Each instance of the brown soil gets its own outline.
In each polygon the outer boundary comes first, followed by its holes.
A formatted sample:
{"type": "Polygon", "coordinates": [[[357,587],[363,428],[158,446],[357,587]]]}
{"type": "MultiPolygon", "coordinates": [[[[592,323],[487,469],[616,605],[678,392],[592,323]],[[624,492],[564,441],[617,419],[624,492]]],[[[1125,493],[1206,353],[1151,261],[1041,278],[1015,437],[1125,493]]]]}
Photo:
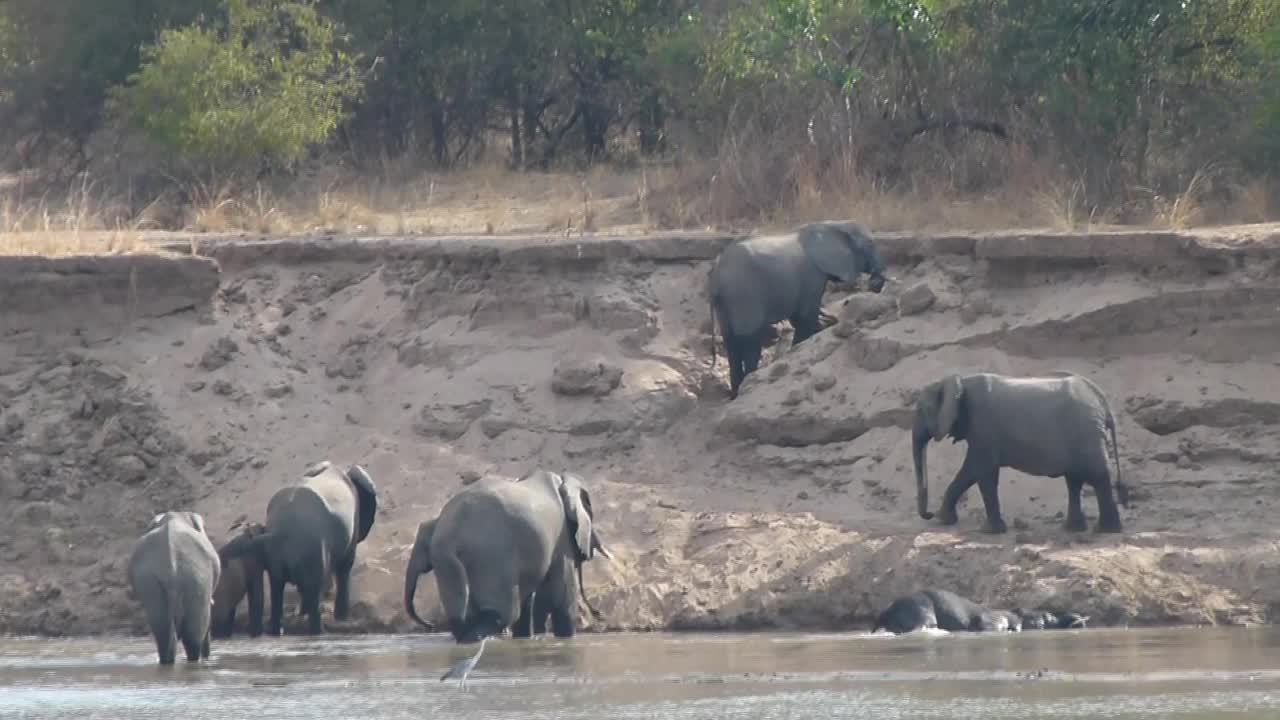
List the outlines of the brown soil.
{"type": "MultiPolygon", "coordinates": [[[[0,632],[57,634],[141,630],[141,614],[125,592],[125,554],[148,518],[165,509],[193,508],[205,514],[216,543],[243,519],[261,519],[268,496],[317,459],[365,463],[380,488],[380,516],[355,569],[356,618],[334,630],[409,629],[399,601],[404,566],[416,526],[466,483],[486,475],[514,477],[537,466],[578,471],[590,479],[601,533],[618,558],[587,565],[588,591],[612,628],[860,628],[892,597],[925,585],[943,586],[993,606],[1070,606],[1105,624],[1267,621],[1280,596],[1280,490],[1272,465],[1280,455],[1278,227],[1253,226],[1192,233],[1003,234],[883,238],[884,253],[900,282],[879,299],[832,290],[827,308],[842,321],[791,352],[787,331],[735,402],[727,401],[724,359],[710,370],[706,264],[729,238],[699,233],[658,237],[218,240],[200,243],[208,258],[145,256],[0,261],[0,632]],[[914,390],[950,370],[1030,373],[1060,368],[1086,373],[1108,392],[1118,419],[1122,468],[1136,496],[1122,536],[1071,535],[1060,528],[1066,501],[1064,481],[1002,473],[1007,536],[980,534],[981,502],[971,491],[955,528],[934,527],[916,517],[907,427],[914,390]]],[[[962,458],[963,444],[931,447],[934,503],[962,458]]],[[[420,583],[419,606],[438,618],[433,579],[420,583]]]]}

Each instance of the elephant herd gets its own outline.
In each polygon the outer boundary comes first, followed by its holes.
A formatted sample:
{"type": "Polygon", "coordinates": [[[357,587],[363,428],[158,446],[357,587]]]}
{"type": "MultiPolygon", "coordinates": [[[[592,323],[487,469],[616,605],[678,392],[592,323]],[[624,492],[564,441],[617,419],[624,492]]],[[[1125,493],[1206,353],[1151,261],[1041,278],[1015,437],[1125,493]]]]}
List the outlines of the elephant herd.
{"type": "MultiPolygon", "coordinates": [[[[300,482],[281,487],[267,502],[265,523],[251,523],[217,550],[206,533],[202,514],[176,510],[156,515],[135,544],[128,567],[129,588],[142,607],[162,666],[175,663],[177,640],[181,640],[189,662],[209,658],[211,639],[231,636],[237,605],[248,595],[248,635],[263,634],[263,574],[271,590],[271,611],[265,630],[268,635],[282,635],[285,584],[296,587],[309,634],[325,633],[319,601],[331,581],[334,585],[333,618],[347,620],[351,609],[351,573],[359,546],[374,527],[378,490],[366,469],[354,464],[343,471],[326,460],[307,468],[300,482]]],[[[405,572],[404,603],[409,616],[427,629],[434,629],[413,607],[418,578],[433,571],[451,635],[460,643],[475,642],[510,629],[515,638],[545,633],[549,618],[553,635],[570,638],[575,632],[578,597],[595,617],[601,617],[587,599],[582,584],[582,564],[598,555],[612,559],[596,531],[590,495],[582,476],[536,469],[515,481],[484,478],[448,499],[436,518],[420,523],[405,572]]]]}
{"type": "MultiPolygon", "coordinates": [[[[131,589],[142,606],[162,664],[173,664],[179,638],[190,662],[209,657],[211,637],[230,637],[238,603],[248,595],[248,635],[263,634],[263,576],[271,592],[271,609],[265,632],[281,635],[286,583],[296,586],[310,634],[324,633],[320,597],[334,583],[334,619],[347,620],[351,610],[351,575],[358,548],[376,524],[377,490],[367,470],[354,464],[343,470],[324,460],[307,469],[300,481],[280,488],[267,503],[264,523],[252,523],[215,550],[199,512],[167,512],[156,515],[136,544],[127,570],[131,589]]],[[[449,498],[436,517],[420,523],[404,575],[404,608],[411,619],[431,630],[413,606],[420,576],[433,572],[451,635],[461,644],[508,631],[517,638],[546,632],[548,618],[555,637],[574,635],[577,598],[598,618],[581,585],[582,564],[598,555],[612,558],[599,538],[589,491],[582,476],[537,469],[516,480],[480,479],[449,498]]],[[[1065,478],[1068,491],[1067,529],[1078,532],[1088,527],[1080,500],[1084,484],[1097,495],[1099,532],[1122,531],[1116,500],[1128,507],[1128,492],[1120,477],[1115,421],[1104,393],[1092,380],[1073,373],[1051,372],[1035,377],[1010,377],[992,373],[948,374],[918,392],[911,436],[919,516],[934,519],[928,508],[926,449],[929,441],[967,441],[963,465],[944,493],[936,518],[945,526],[957,523],[956,505],[965,492],[977,483],[986,511],[985,532],[1005,533],[997,491],[999,469],[1009,467],[1033,475],[1065,478]],[[1109,439],[1115,462],[1114,484],[1107,460],[1109,439]]],[[[827,282],[852,283],[866,273],[870,290],[879,293],[889,280],[874,244],[861,226],[850,223],[811,223],[789,233],[750,238],[726,247],[708,274],[713,334],[718,323],[730,367],[730,396],[735,399],[745,376],[758,368],[762,349],[775,323],[786,320],[794,327],[793,346],[818,332],[827,282]]],[[[952,630],[1007,630],[1083,626],[1084,617],[1037,610],[989,610],[944,590],[924,590],[897,600],[879,616],[875,628],[898,632],[930,627],[952,630]]]]}

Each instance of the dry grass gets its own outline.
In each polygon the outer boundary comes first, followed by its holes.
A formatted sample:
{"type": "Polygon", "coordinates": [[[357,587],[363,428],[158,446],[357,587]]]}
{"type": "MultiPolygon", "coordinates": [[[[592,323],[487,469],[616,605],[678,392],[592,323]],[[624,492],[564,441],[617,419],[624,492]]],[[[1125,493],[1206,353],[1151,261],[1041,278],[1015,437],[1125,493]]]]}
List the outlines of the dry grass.
{"type": "Polygon", "coordinates": [[[52,231],[0,232],[0,256],[37,256],[58,257],[63,256],[127,254],[156,252],[155,246],[145,241],[139,233],[131,231],[116,231],[102,232],[90,231],[52,231]]]}
{"type": "MultiPolygon", "coordinates": [[[[28,180],[0,179],[0,253],[58,255],[148,251],[143,232],[153,229],[274,234],[324,231],[370,235],[642,232],[663,229],[772,229],[818,219],[856,219],[877,231],[985,230],[1034,227],[1069,230],[1116,224],[1116,209],[1090,205],[1083,181],[1057,176],[1025,146],[987,145],[968,152],[940,146],[919,148],[925,167],[913,170],[911,187],[889,190],[867,176],[848,153],[829,158],[807,148],[786,148],[747,136],[727,138],[718,154],[707,160],[624,169],[600,166],[581,172],[514,172],[492,165],[445,173],[414,172],[412,168],[384,167],[378,178],[322,169],[282,187],[256,183],[175,184],[136,212],[134,199],[106,191],[107,183],[82,175],[61,192],[30,193],[28,180]]],[[[1280,215],[1280,187],[1260,180],[1231,183],[1220,170],[1207,166],[1191,178],[1182,192],[1167,197],[1135,187],[1134,194],[1145,197],[1144,212],[1126,217],[1126,225],[1183,229],[1200,225],[1272,221],[1280,215]]]]}

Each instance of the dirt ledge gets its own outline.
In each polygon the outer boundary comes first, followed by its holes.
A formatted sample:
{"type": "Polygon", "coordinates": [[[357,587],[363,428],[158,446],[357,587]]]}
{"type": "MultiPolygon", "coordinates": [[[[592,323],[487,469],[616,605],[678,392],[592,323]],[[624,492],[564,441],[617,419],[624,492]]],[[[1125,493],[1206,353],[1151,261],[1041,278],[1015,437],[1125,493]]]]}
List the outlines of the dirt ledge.
{"type": "Polygon", "coordinates": [[[90,342],[115,335],[135,320],[162,317],[186,311],[208,312],[218,288],[220,271],[216,262],[208,258],[165,254],[142,254],[55,258],[33,257],[0,257],[0,336],[9,342],[43,345],[69,334],[90,342]]]}

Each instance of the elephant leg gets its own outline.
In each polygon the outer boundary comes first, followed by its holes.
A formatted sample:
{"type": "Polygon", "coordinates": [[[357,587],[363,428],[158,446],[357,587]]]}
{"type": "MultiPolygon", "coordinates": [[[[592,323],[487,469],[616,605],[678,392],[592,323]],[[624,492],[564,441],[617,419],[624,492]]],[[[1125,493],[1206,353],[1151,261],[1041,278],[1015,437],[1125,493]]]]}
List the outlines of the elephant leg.
{"type": "Polygon", "coordinates": [[[341,621],[348,619],[350,612],[350,576],[355,560],[355,554],[354,549],[348,557],[341,558],[336,565],[334,571],[334,577],[336,586],[334,604],[334,618],[341,621]]]}
{"type": "Polygon", "coordinates": [[[183,623],[183,628],[181,634],[181,641],[185,651],[188,662],[196,662],[200,659],[203,643],[203,636],[197,633],[195,627],[197,623],[193,620],[188,620],[183,623]]]}
{"type": "Polygon", "coordinates": [[[960,469],[955,477],[945,490],[937,517],[941,525],[947,526],[956,524],[958,520],[956,508],[960,499],[981,477],[981,463],[978,459],[976,454],[971,447],[967,453],[960,469]]]}
{"type": "Polygon", "coordinates": [[[201,653],[201,657],[206,660],[211,656],[211,647],[210,634],[207,632],[202,642],[201,653]]]}
{"type": "Polygon", "coordinates": [[[1065,524],[1065,529],[1072,532],[1084,532],[1087,528],[1087,521],[1082,508],[1082,491],[1085,479],[1080,475],[1075,473],[1067,473],[1066,480],[1068,492],[1068,506],[1065,524]]]}
{"type": "MultiPolygon", "coordinates": [[[[251,575],[248,579],[248,634],[252,637],[259,637],[263,631],[263,617],[264,591],[262,573],[258,572],[251,575]]],[[[234,620],[234,608],[232,608],[232,617],[234,620]]]]}
{"type": "Polygon", "coordinates": [[[987,466],[978,476],[978,486],[984,505],[987,518],[982,531],[991,534],[1002,534],[1008,531],[1001,513],[998,493],[999,467],[987,466]]]}
{"type": "Polygon", "coordinates": [[[551,609],[544,598],[535,593],[533,611],[533,633],[536,635],[544,635],[547,631],[547,619],[551,609]]]}
{"type": "Polygon", "coordinates": [[[529,596],[522,600],[520,614],[512,626],[512,638],[527,638],[532,636],[533,632],[533,616],[534,600],[535,594],[531,593],[529,596]]]}
{"type": "Polygon", "coordinates": [[[745,342],[743,346],[743,377],[752,373],[758,369],[762,355],[763,345],[759,336],[754,336],[749,342],[745,342]]]}
{"type": "MultiPolygon", "coordinates": [[[[514,574],[497,568],[478,568],[473,572],[469,572],[467,576],[470,585],[466,621],[461,637],[455,632],[455,640],[464,643],[477,642],[483,637],[501,634],[513,621],[521,606],[514,574]]],[[[438,581],[440,567],[436,567],[438,581]]]]}
{"type": "Polygon", "coordinates": [[[324,585],[322,579],[308,578],[304,583],[299,583],[299,593],[301,597],[302,612],[308,616],[308,635],[320,635],[325,633],[320,607],[324,585]]]}
{"type": "Polygon", "coordinates": [[[724,344],[726,356],[730,371],[730,391],[732,397],[736,397],[738,389],[745,376],[743,368],[743,350],[741,340],[733,335],[724,335],[724,344]]]}
{"type": "Polygon", "coordinates": [[[176,657],[176,634],[167,594],[160,589],[145,607],[146,618],[156,646],[160,665],[174,665],[176,657]]]}
{"type": "Polygon", "coordinates": [[[554,559],[548,572],[539,586],[535,596],[535,617],[545,617],[549,612],[552,632],[557,638],[569,638],[575,634],[578,590],[572,563],[566,558],[562,556],[554,559]]]}
{"type": "Polygon", "coordinates": [[[278,572],[269,573],[271,607],[267,633],[274,636],[282,635],[282,626],[284,602],[284,589],[285,581],[282,573],[278,572]]]}
{"type": "Polygon", "coordinates": [[[791,347],[793,347],[817,333],[819,329],[819,315],[816,313],[811,316],[805,315],[797,315],[790,318],[790,322],[793,328],[793,336],[791,347]]]}
{"type": "Polygon", "coordinates": [[[1122,526],[1109,472],[1104,466],[1100,469],[1096,470],[1087,481],[1093,488],[1097,499],[1099,515],[1096,531],[1106,533],[1122,533],[1122,526]]]}

